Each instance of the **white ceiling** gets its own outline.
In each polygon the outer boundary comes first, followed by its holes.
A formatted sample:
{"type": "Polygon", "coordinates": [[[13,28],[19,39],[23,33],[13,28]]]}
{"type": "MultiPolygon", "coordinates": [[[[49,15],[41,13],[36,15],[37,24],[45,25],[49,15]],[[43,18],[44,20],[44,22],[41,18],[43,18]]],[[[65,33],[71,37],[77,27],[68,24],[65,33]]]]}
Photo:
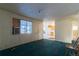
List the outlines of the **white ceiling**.
{"type": "Polygon", "coordinates": [[[77,3],[71,3],[73,4],[69,3],[71,4],[65,3],[50,3],[52,4],[48,3],[50,4],[44,3],[46,4],[42,3],[36,3],[38,4],[30,3],[11,3],[7,4],[9,3],[1,4],[0,2],[0,8],[1,8],[14,12],[18,13],[22,15],[29,16],[37,18],[41,18],[39,19],[43,18],[41,19],[48,17],[53,17],[58,18],[67,16],[78,12],[79,10],[79,4],[77,3]]]}

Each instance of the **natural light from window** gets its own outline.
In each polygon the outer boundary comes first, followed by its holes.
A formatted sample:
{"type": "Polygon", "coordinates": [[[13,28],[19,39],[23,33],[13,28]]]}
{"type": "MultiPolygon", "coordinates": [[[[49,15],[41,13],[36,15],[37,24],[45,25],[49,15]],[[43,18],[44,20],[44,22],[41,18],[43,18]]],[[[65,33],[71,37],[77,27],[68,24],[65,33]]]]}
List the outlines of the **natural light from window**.
{"type": "Polygon", "coordinates": [[[32,22],[24,20],[21,20],[20,23],[20,32],[21,34],[26,33],[32,33],[32,22]]]}

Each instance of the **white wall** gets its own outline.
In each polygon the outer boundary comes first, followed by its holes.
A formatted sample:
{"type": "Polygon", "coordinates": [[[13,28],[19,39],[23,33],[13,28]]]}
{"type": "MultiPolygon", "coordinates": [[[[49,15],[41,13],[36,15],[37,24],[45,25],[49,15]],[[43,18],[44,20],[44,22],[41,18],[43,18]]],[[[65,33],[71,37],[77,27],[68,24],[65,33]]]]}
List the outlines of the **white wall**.
{"type": "Polygon", "coordinates": [[[71,43],[72,41],[72,21],[71,21],[68,19],[61,19],[63,20],[58,19],[55,21],[56,25],[55,23],[56,27],[56,40],[59,41],[66,42],[67,43],[71,43]]]}
{"type": "MultiPolygon", "coordinates": [[[[55,37],[56,39],[55,39],[56,41],[66,42],[66,43],[71,43],[73,39],[73,36],[72,36],[72,20],[70,18],[66,18],[66,19],[63,18],[63,19],[55,19],[55,25],[56,27],[55,27],[55,34],[57,35],[55,37]]],[[[45,32],[46,31],[46,33],[43,35],[43,38],[46,38],[49,39],[49,37],[48,37],[48,29],[47,27],[49,23],[51,24],[51,22],[53,22],[54,20],[44,20],[44,24],[43,24],[44,27],[43,27],[45,32]]],[[[53,23],[52,23],[53,24],[53,23]]],[[[53,39],[52,40],[53,40],[53,39]]]]}
{"type": "Polygon", "coordinates": [[[21,19],[26,19],[27,21],[27,19],[21,16],[8,12],[0,9],[0,50],[4,49],[18,45],[29,42],[41,39],[42,37],[43,36],[39,34],[42,34],[42,20],[32,20],[33,24],[32,22],[33,25],[32,30],[33,28],[32,33],[33,34],[25,34],[21,35],[23,34],[17,35],[12,35],[12,18],[15,17],[21,19]]]}

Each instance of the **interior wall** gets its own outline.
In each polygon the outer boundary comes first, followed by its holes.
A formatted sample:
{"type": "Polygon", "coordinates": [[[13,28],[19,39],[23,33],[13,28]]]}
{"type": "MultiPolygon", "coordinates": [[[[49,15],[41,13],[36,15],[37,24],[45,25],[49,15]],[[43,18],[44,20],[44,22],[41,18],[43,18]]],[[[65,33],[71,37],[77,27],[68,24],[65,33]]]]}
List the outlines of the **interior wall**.
{"type": "Polygon", "coordinates": [[[71,21],[68,19],[61,19],[63,20],[58,19],[55,21],[56,25],[55,23],[56,27],[56,40],[59,41],[66,42],[67,43],[71,43],[72,41],[72,37],[73,39],[72,34],[72,21],[71,21]]]}
{"type": "Polygon", "coordinates": [[[40,20],[32,19],[28,20],[29,22],[31,20],[32,22],[32,34],[22,34],[16,35],[12,35],[12,19],[13,17],[21,19],[26,19],[26,20],[28,19],[27,18],[17,15],[7,11],[0,9],[0,50],[8,48],[22,44],[27,43],[32,41],[39,40],[42,38],[42,28],[43,30],[42,24],[42,20],[40,20]],[[41,35],[40,36],[40,34],[41,34],[41,35]]]}

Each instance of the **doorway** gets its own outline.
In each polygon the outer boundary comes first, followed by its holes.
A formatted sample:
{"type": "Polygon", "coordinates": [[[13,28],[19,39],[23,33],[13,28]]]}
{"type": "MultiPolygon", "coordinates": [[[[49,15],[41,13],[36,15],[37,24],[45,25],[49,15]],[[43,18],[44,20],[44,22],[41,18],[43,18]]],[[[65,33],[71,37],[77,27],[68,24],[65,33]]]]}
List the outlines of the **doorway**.
{"type": "Polygon", "coordinates": [[[55,40],[55,21],[53,20],[44,20],[43,23],[43,30],[44,34],[43,32],[43,38],[46,39],[55,40]]]}

